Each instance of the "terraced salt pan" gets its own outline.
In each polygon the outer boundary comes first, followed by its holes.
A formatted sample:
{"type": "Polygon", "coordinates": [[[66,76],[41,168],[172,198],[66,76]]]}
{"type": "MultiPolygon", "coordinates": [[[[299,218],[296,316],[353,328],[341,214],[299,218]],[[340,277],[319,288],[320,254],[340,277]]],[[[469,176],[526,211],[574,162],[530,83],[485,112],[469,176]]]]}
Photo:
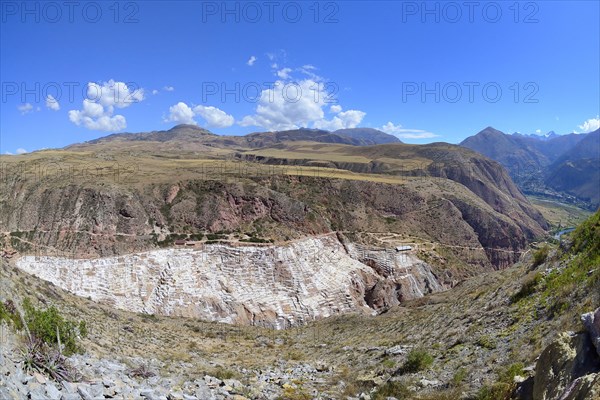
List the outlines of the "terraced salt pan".
{"type": "Polygon", "coordinates": [[[183,248],[167,249],[100,259],[77,259],[25,256],[16,260],[16,266],[22,270],[54,284],[70,292],[121,309],[136,312],[192,317],[228,323],[257,324],[283,328],[316,319],[347,312],[376,312],[365,302],[365,296],[376,284],[387,283],[394,293],[386,293],[393,305],[399,289],[405,297],[419,297],[427,292],[441,290],[440,286],[427,265],[412,255],[360,250],[356,246],[344,247],[333,234],[303,239],[283,246],[232,246],[217,244],[207,245],[197,249],[183,248]],[[368,267],[364,262],[365,258],[372,260],[368,267]]]}

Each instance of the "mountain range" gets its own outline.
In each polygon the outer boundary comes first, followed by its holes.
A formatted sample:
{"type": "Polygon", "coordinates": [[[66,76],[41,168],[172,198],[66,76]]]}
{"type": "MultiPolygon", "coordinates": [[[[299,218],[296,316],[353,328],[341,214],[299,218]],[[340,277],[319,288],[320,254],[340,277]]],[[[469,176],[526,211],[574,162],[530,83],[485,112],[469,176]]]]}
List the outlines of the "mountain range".
{"type": "Polygon", "coordinates": [[[476,151],[501,163],[508,171],[515,183],[527,194],[538,195],[576,204],[594,211],[600,204],[600,130],[585,134],[549,135],[545,136],[512,134],[507,134],[488,126],[477,134],[462,141],[460,145],[476,151]]]}

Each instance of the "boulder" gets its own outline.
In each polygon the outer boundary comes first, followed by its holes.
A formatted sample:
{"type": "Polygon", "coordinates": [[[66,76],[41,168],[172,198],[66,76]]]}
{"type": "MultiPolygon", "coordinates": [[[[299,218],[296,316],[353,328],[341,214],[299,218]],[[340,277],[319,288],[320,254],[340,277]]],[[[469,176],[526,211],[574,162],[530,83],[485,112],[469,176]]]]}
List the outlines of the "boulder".
{"type": "Polygon", "coordinates": [[[583,324],[589,334],[592,341],[596,349],[597,354],[600,356],[600,307],[593,312],[590,312],[582,315],[581,318],[583,324]]]}
{"type": "MultiPolygon", "coordinates": [[[[557,338],[543,351],[537,362],[533,388],[533,400],[551,400],[566,399],[565,394],[570,399],[583,399],[587,397],[580,397],[574,386],[582,390],[588,387],[582,383],[577,385],[576,380],[590,374],[594,374],[600,370],[600,360],[591,341],[590,336],[586,333],[575,334],[566,332],[559,334],[557,338]]],[[[587,377],[584,382],[589,382],[587,377]]]]}

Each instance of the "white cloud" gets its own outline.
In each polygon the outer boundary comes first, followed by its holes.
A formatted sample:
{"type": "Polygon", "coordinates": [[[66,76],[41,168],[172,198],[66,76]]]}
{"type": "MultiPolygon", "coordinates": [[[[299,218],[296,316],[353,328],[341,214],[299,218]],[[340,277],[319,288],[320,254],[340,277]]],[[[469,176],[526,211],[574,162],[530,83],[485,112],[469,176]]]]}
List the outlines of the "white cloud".
{"type": "Polygon", "coordinates": [[[262,91],[254,115],[247,115],[238,123],[242,126],[259,126],[271,130],[297,129],[299,127],[306,127],[314,121],[322,120],[324,116],[322,107],[326,105],[327,94],[323,84],[308,79],[298,82],[286,82],[279,80],[270,88],[262,91]]]}
{"type": "Polygon", "coordinates": [[[127,125],[124,115],[114,115],[115,108],[122,109],[127,107],[144,99],[144,90],[131,88],[125,82],[116,82],[112,79],[106,82],[100,84],[93,82],[89,82],[87,89],[87,98],[83,100],[83,106],[82,110],[71,110],[68,112],[70,121],[79,126],[83,125],[86,129],[106,131],[109,132],[123,130],[127,125]]]}
{"type": "Polygon", "coordinates": [[[318,75],[314,72],[318,69],[312,65],[308,64],[298,68],[298,72],[299,71],[315,81],[323,81],[323,78],[318,75]]]}
{"type": "Polygon", "coordinates": [[[33,110],[33,105],[30,103],[26,103],[18,106],[17,107],[18,111],[22,114],[20,115],[25,115],[33,110]]]}
{"type": "Polygon", "coordinates": [[[344,112],[340,112],[334,117],[330,120],[325,120],[315,121],[314,126],[316,128],[329,130],[333,130],[349,128],[355,128],[362,120],[366,114],[365,112],[357,110],[349,110],[344,112]]]}
{"type": "Polygon", "coordinates": [[[176,89],[172,86],[165,86],[163,89],[166,91],[171,92],[175,90],[176,89]]]}
{"type": "Polygon", "coordinates": [[[596,130],[600,128],[600,119],[598,115],[596,118],[592,118],[587,120],[581,125],[579,125],[579,128],[585,133],[591,132],[596,130]]]}
{"type": "Polygon", "coordinates": [[[60,109],[60,105],[58,101],[51,95],[47,95],[45,102],[47,108],[48,108],[54,111],[59,111],[60,109]]]}
{"type": "Polygon", "coordinates": [[[169,116],[165,120],[165,122],[174,122],[178,123],[187,124],[197,125],[196,121],[193,118],[195,114],[193,110],[184,102],[180,102],[169,108],[169,116]]]}
{"type": "Polygon", "coordinates": [[[282,79],[288,79],[289,77],[289,73],[293,71],[289,68],[284,68],[282,69],[277,71],[277,76],[282,79]]]}
{"type": "Polygon", "coordinates": [[[253,66],[256,61],[257,61],[257,57],[256,57],[253,55],[252,55],[247,62],[248,67],[249,66],[253,66]]]}
{"type": "MultiPolygon", "coordinates": [[[[283,68],[275,72],[279,78],[270,88],[263,90],[260,94],[254,114],[245,116],[237,123],[242,126],[255,126],[264,128],[268,130],[283,130],[296,129],[300,127],[308,127],[331,130],[356,127],[362,120],[366,114],[359,110],[349,110],[343,113],[341,105],[329,105],[333,102],[331,92],[325,83],[323,78],[314,73],[316,67],[309,65],[305,65],[299,68],[283,68]],[[293,71],[297,71],[307,76],[304,80],[292,81],[290,74],[293,71]],[[331,119],[325,119],[325,108],[329,106],[329,112],[336,115],[331,119]]],[[[275,55],[267,54],[268,58],[275,59],[275,55]]]]}
{"type": "Polygon", "coordinates": [[[159,93],[159,91],[155,89],[151,91],[152,95],[155,95],[159,93]]]}
{"type": "Polygon", "coordinates": [[[332,105],[330,108],[330,112],[336,114],[342,111],[342,107],[339,105],[332,105]]]}
{"type": "Polygon", "coordinates": [[[234,117],[215,107],[198,105],[199,106],[194,107],[193,110],[195,114],[201,116],[207,122],[207,126],[211,127],[224,128],[232,126],[235,122],[234,117]]]}
{"type": "Polygon", "coordinates": [[[117,82],[111,79],[107,82],[100,84],[93,82],[88,82],[87,95],[87,99],[97,102],[105,107],[125,108],[144,99],[144,90],[130,87],[124,82],[117,82]]]}
{"type": "Polygon", "coordinates": [[[535,133],[537,134],[541,134],[542,133],[541,129],[536,129],[535,133]]]}
{"type": "Polygon", "coordinates": [[[403,128],[401,124],[396,125],[391,122],[388,122],[379,129],[384,132],[405,139],[421,139],[438,137],[441,136],[424,130],[416,129],[411,129],[403,128]]]}
{"type": "Polygon", "coordinates": [[[17,149],[16,150],[16,154],[19,154],[17,155],[28,153],[26,152],[28,151],[23,148],[19,148],[17,149]]]}

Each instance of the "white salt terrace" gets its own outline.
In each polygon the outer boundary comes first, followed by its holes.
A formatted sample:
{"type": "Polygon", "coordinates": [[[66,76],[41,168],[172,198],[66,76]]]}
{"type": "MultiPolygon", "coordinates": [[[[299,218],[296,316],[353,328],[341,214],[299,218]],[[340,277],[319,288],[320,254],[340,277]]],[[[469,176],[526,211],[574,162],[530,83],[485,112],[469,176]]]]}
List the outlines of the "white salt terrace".
{"type": "Polygon", "coordinates": [[[376,312],[365,303],[365,294],[375,283],[388,280],[400,287],[405,297],[420,297],[428,290],[439,291],[441,287],[427,265],[413,255],[394,251],[369,251],[354,245],[344,247],[333,234],[303,239],[281,246],[232,246],[220,244],[208,245],[201,248],[176,248],[98,259],[78,259],[26,256],[16,259],[17,268],[50,282],[74,294],[127,311],[155,314],[184,316],[228,323],[267,325],[278,329],[346,312],[376,312]],[[364,263],[366,258],[380,266],[379,272],[364,263]]]}

